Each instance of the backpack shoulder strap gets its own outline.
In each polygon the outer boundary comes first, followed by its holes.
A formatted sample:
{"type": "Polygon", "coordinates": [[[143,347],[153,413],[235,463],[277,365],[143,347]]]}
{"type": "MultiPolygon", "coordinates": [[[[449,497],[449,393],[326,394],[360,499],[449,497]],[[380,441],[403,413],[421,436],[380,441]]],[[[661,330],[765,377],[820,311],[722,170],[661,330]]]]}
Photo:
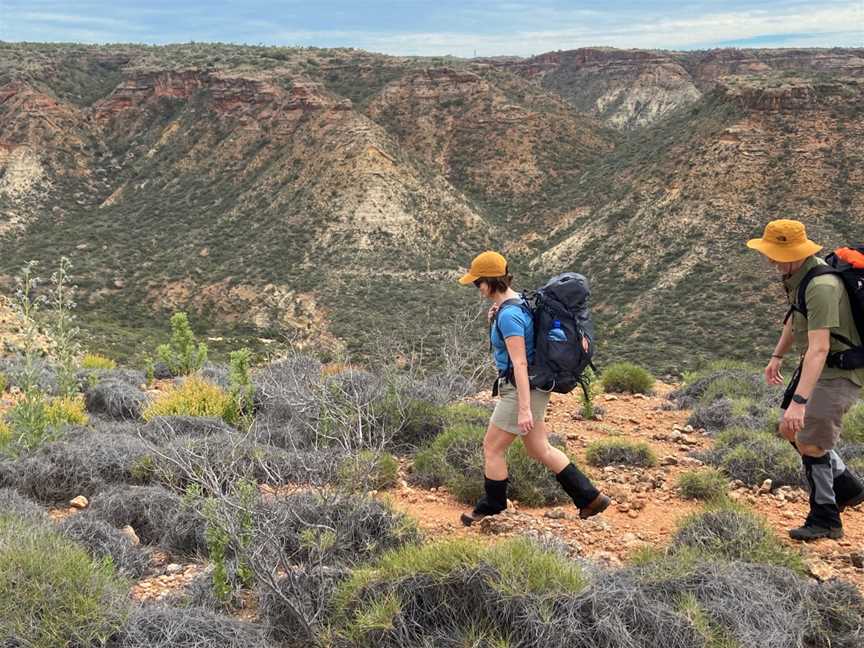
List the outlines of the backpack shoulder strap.
{"type": "Polygon", "coordinates": [[[783,323],[787,322],[794,312],[798,312],[807,318],[806,292],[812,280],[817,277],[831,274],[839,276],[842,274],[838,269],[828,265],[820,265],[810,270],[802,279],[798,287],[795,303],[791,304],[783,323]]]}
{"type": "MultiPolygon", "coordinates": [[[[520,307],[525,312],[531,314],[530,308],[525,298],[520,295],[520,297],[506,300],[500,305],[493,319],[494,325],[498,332],[500,338],[504,341],[504,337],[499,325],[498,318],[502,310],[508,307],[520,307]]],[[[508,366],[507,373],[509,374],[511,370],[509,355],[508,352],[508,366]]],[[[490,352],[492,348],[491,329],[490,329],[490,352]]]]}
{"type": "MultiPolygon", "coordinates": [[[[844,291],[846,288],[845,281],[842,281],[842,272],[836,268],[829,265],[823,266],[820,265],[812,269],[803,277],[798,289],[796,299],[796,303],[791,305],[784,320],[784,325],[795,311],[800,312],[806,319],[807,315],[806,292],[812,280],[818,276],[833,275],[838,276],[841,280],[841,285],[844,291]]],[[[839,334],[831,333],[831,337],[850,347],[856,346],[847,338],[839,334]]]]}

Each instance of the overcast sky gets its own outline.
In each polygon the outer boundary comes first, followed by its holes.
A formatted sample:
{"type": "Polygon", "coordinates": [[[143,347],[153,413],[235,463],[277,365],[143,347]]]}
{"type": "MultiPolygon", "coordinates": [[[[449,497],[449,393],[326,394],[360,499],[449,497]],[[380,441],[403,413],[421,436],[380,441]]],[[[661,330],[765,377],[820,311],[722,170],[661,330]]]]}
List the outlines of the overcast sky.
{"type": "Polygon", "coordinates": [[[479,56],[510,55],[526,56],[552,50],[594,46],[629,48],[698,49],[717,47],[864,47],[864,0],[737,0],[677,2],[666,0],[617,0],[566,2],[562,0],[302,0],[0,0],[0,41],[55,41],[95,43],[126,42],[159,44],[196,41],[210,41],[287,46],[354,47],[388,54],[479,56]]]}

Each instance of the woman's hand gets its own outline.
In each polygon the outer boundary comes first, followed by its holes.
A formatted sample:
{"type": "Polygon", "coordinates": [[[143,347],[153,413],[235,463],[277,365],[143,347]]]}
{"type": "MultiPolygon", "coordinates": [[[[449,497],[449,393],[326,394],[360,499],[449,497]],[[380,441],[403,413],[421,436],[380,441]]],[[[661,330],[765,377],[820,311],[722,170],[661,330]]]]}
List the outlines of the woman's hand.
{"type": "Polygon", "coordinates": [[[534,424],[533,415],[530,408],[524,409],[520,408],[518,415],[518,427],[523,434],[528,434],[533,430],[534,424]]]}
{"type": "Polygon", "coordinates": [[[497,313],[499,309],[499,305],[497,304],[493,304],[490,308],[487,314],[487,318],[490,323],[497,313]]]}
{"type": "Polygon", "coordinates": [[[772,385],[781,385],[785,382],[780,370],[782,362],[782,360],[773,356],[765,368],[764,373],[767,384],[772,385]]]}

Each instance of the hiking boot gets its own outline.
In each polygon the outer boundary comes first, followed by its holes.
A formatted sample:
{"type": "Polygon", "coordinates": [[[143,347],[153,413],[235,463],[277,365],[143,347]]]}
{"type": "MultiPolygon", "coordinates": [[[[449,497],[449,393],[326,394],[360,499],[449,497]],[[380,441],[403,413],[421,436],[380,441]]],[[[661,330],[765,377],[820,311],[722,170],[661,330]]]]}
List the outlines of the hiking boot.
{"type": "Polygon", "coordinates": [[[496,515],[493,513],[482,513],[475,510],[471,510],[473,511],[462,513],[460,519],[463,525],[467,527],[491,515],[496,515]]]}
{"type": "Polygon", "coordinates": [[[507,491],[508,479],[498,480],[494,480],[484,477],[484,494],[478,502],[472,512],[464,513],[460,516],[461,523],[466,526],[470,526],[475,523],[488,516],[497,514],[505,510],[507,506],[507,491]]]}
{"type": "Polygon", "coordinates": [[[845,508],[856,506],[864,502],[864,486],[854,473],[845,468],[844,472],[834,478],[833,486],[835,493],[838,508],[842,512],[845,508]]]}
{"type": "Polygon", "coordinates": [[[802,541],[811,541],[826,538],[835,539],[839,539],[843,537],[843,531],[842,527],[836,527],[828,528],[804,524],[804,526],[790,530],[789,535],[793,540],[802,541]]]}
{"type": "Polygon", "coordinates": [[[864,488],[860,493],[850,499],[846,501],[838,501],[838,507],[841,512],[845,510],[845,508],[850,507],[854,507],[864,503],[864,488]]]}
{"type": "Polygon", "coordinates": [[[579,509],[579,517],[582,519],[586,519],[603,512],[611,504],[611,499],[607,496],[601,493],[587,506],[579,509]]]}

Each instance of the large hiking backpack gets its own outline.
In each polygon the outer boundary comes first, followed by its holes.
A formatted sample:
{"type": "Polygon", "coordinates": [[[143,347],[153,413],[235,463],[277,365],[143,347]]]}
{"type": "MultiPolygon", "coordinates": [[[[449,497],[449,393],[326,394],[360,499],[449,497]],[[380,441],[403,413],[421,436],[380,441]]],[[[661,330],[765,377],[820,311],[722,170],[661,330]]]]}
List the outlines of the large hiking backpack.
{"type": "MultiPolygon", "coordinates": [[[[859,246],[840,248],[824,258],[828,265],[815,267],[806,274],[799,285],[796,303],[791,306],[786,321],[795,310],[807,317],[806,290],[811,280],[816,277],[829,274],[837,276],[842,280],[848,294],[855,324],[860,338],[864,341],[864,244],[859,246]]],[[[850,340],[839,334],[832,333],[832,337],[847,346],[846,350],[829,353],[826,363],[828,367],[850,370],[864,367],[864,346],[857,346],[850,340]]]]}
{"type": "MultiPolygon", "coordinates": [[[[528,371],[531,388],[567,394],[582,383],[582,373],[591,363],[594,350],[594,329],[589,310],[590,289],[587,279],[579,273],[564,273],[554,277],[536,291],[523,293],[522,298],[504,301],[498,311],[508,307],[519,307],[532,315],[534,327],[534,356],[528,371]],[[557,320],[559,325],[565,339],[549,339],[549,332],[557,320]],[[587,353],[583,350],[582,337],[588,337],[589,349],[587,353]]],[[[508,368],[506,377],[512,381],[512,368],[508,368]]],[[[496,313],[494,325],[498,326],[496,313]]]]}

